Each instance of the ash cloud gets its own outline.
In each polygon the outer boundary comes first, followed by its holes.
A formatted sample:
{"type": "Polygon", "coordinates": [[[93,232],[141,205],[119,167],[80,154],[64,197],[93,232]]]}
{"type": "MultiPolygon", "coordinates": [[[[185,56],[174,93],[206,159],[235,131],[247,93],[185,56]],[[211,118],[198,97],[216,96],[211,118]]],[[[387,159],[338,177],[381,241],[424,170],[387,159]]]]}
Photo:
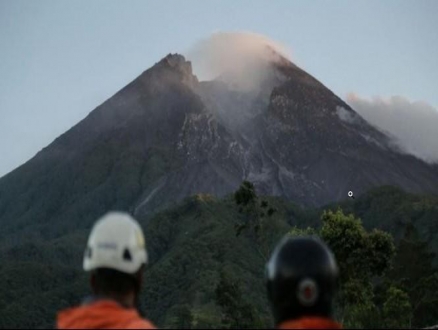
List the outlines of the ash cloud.
{"type": "Polygon", "coordinates": [[[208,38],[199,41],[187,52],[186,57],[192,61],[194,72],[200,80],[206,80],[219,79],[228,83],[232,84],[233,88],[249,90],[257,88],[260,83],[272,72],[268,68],[268,62],[277,61],[282,57],[290,61],[290,51],[284,46],[279,43],[261,35],[245,32],[218,32],[213,34],[208,38]]]}
{"type": "Polygon", "coordinates": [[[347,95],[347,101],[354,110],[358,112],[361,116],[371,124],[383,131],[387,132],[395,138],[395,142],[402,150],[419,158],[429,163],[438,163],[438,110],[428,103],[419,101],[412,102],[401,96],[394,96],[388,99],[378,97],[371,99],[362,98],[355,94],[351,93],[347,95]]]}

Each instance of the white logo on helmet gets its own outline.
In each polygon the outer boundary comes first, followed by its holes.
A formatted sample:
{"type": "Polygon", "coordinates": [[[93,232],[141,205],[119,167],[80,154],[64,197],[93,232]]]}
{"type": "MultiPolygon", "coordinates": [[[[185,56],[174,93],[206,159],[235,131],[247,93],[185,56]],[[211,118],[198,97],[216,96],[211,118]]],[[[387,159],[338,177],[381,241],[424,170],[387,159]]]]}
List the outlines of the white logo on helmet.
{"type": "Polygon", "coordinates": [[[318,289],[318,287],[314,280],[310,279],[311,278],[306,278],[301,281],[298,286],[297,291],[297,297],[299,302],[304,306],[310,307],[310,306],[314,305],[317,300],[319,294],[318,289]]]}

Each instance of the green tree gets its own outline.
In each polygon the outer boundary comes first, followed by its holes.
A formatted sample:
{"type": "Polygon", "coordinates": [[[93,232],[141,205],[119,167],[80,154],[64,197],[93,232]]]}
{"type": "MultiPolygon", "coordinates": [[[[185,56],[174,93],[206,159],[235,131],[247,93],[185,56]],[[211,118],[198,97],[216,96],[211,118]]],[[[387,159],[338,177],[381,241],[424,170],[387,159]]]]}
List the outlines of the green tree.
{"type": "Polygon", "coordinates": [[[278,239],[276,228],[276,220],[271,216],[276,212],[275,208],[270,205],[267,200],[259,198],[252,183],[248,181],[243,181],[240,187],[234,194],[234,199],[235,203],[238,208],[238,212],[242,215],[243,221],[235,225],[236,236],[240,236],[243,232],[247,233],[248,237],[254,241],[257,251],[265,261],[267,260],[273,244],[273,241],[278,239]]]}
{"type": "Polygon", "coordinates": [[[375,322],[378,317],[370,318],[370,315],[381,314],[378,308],[374,303],[374,292],[373,279],[384,275],[389,268],[395,253],[395,249],[392,236],[380,230],[366,231],[363,226],[360,219],[356,219],[352,214],[346,215],[339,208],[336,212],[330,211],[324,211],[321,217],[322,225],[318,231],[311,228],[303,229],[293,228],[288,234],[293,235],[317,235],[328,244],[335,256],[340,270],[340,283],[339,292],[336,298],[337,306],[336,310],[337,318],[350,327],[372,327],[377,325],[375,322]]]}
{"type": "Polygon", "coordinates": [[[431,252],[427,243],[421,239],[416,229],[412,223],[408,223],[405,229],[405,233],[399,243],[393,267],[388,274],[388,278],[408,293],[413,310],[412,317],[412,326],[417,327],[423,327],[438,323],[438,272],[433,266],[433,261],[436,255],[431,252]]]}
{"type": "Polygon", "coordinates": [[[370,280],[372,276],[381,276],[388,270],[395,253],[395,248],[392,236],[389,234],[379,230],[373,230],[370,234],[365,230],[360,219],[356,219],[352,214],[346,216],[340,208],[336,212],[326,211],[321,215],[322,227],[320,231],[320,236],[330,247],[337,258],[340,269],[342,279],[357,279],[370,280]]]}
{"type": "Polygon", "coordinates": [[[393,286],[388,288],[387,299],[383,306],[383,314],[385,326],[391,328],[408,328],[412,325],[410,323],[412,316],[412,310],[408,295],[403,291],[393,286]]]}
{"type": "Polygon", "coordinates": [[[311,236],[319,234],[317,233],[319,232],[315,229],[311,227],[308,227],[304,229],[302,228],[294,227],[289,230],[288,235],[293,237],[304,236],[311,236]]]}
{"type": "Polygon", "coordinates": [[[222,271],[220,274],[220,279],[215,291],[215,298],[216,304],[220,307],[222,312],[221,319],[221,328],[225,329],[242,328],[256,328],[261,326],[261,323],[253,306],[245,300],[242,294],[239,283],[231,276],[222,271]]]}

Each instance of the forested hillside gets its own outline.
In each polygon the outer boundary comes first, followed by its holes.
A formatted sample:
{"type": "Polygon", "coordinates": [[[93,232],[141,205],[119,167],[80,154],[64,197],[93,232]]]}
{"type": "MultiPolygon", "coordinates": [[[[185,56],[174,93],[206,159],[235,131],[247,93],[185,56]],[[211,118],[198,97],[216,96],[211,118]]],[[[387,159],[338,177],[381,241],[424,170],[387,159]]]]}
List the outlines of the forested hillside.
{"type": "MultiPolygon", "coordinates": [[[[318,209],[304,209],[278,198],[256,196],[251,184],[241,186],[240,193],[222,199],[200,194],[185,199],[181,204],[151,216],[139,219],[145,231],[150,260],[146,273],[141,305],[146,315],[160,327],[205,328],[266,327],[272,325],[263,279],[266,259],[276,242],[285,234],[296,235],[307,233],[320,235],[329,243],[338,258],[343,274],[336,312],[337,317],[350,327],[422,327],[438,323],[438,273],[434,265],[437,236],[438,197],[407,194],[397,188],[385,187],[373,190],[356,199],[318,209]],[[374,231],[378,227],[385,231],[374,231]]],[[[0,242],[0,328],[53,327],[56,313],[60,309],[80,302],[88,293],[88,279],[81,269],[83,252],[89,227],[85,225],[58,238],[44,241],[16,235],[14,241],[0,242]]]]}

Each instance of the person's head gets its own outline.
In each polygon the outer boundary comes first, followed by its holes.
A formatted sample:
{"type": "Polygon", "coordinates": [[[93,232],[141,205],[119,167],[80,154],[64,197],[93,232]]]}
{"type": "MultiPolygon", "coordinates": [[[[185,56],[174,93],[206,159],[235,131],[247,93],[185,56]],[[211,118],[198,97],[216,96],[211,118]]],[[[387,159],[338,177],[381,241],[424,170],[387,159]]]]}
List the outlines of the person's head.
{"type": "Polygon", "coordinates": [[[330,318],[332,313],[332,306],[338,278],[338,269],[336,261],[331,251],[322,241],[315,237],[285,237],[276,247],[266,267],[266,276],[268,296],[277,325],[285,321],[296,319],[307,316],[324,317],[330,318]]]}
{"type": "Polygon", "coordinates": [[[144,236],[140,226],[129,214],[118,212],[110,212],[98,219],[92,228],[84,255],[83,264],[84,270],[91,273],[91,284],[94,295],[113,298],[121,303],[131,307],[135,305],[141,288],[142,276],[144,266],[147,262],[147,254],[144,236]]]}

